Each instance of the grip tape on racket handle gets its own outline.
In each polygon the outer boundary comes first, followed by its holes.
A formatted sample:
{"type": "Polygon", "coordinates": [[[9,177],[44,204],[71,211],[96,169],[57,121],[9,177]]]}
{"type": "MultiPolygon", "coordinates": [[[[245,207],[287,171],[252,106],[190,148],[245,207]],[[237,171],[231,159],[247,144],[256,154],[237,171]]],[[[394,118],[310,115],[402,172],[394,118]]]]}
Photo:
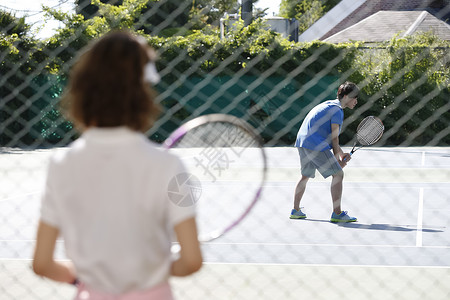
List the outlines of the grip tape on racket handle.
{"type": "MultiPolygon", "coordinates": [[[[349,154],[351,157],[354,152],[355,151],[353,151],[352,150],[349,154]]],[[[347,159],[342,160],[345,162],[346,160],[347,159]]]]}

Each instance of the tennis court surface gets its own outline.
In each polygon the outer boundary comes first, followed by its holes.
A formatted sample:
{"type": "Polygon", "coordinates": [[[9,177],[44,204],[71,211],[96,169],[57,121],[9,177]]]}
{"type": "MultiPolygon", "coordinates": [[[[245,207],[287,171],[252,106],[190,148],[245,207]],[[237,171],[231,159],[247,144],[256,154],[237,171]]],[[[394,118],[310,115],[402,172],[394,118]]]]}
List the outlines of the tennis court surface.
{"type": "MultiPolygon", "coordinates": [[[[329,223],[331,202],[329,191],[330,182],[318,176],[309,183],[301,205],[308,218],[304,220],[289,220],[293,191],[299,175],[299,164],[296,149],[289,147],[266,148],[269,160],[269,176],[261,199],[244,221],[225,236],[203,246],[206,263],[199,273],[191,277],[171,280],[178,299],[295,299],[328,299],[332,297],[342,297],[360,299],[450,299],[450,293],[450,188],[450,148],[369,148],[356,152],[345,171],[343,202],[343,209],[358,218],[358,223],[338,224],[329,223]]],[[[19,151],[12,149],[0,153],[0,171],[3,177],[1,182],[0,215],[2,225],[0,229],[0,288],[3,299],[71,299],[75,288],[38,278],[31,272],[30,265],[39,206],[39,192],[44,178],[46,162],[51,150],[19,151]]],[[[251,179],[236,178],[227,182],[230,188],[251,179]]],[[[58,258],[65,259],[62,242],[58,242],[58,258]]]]}

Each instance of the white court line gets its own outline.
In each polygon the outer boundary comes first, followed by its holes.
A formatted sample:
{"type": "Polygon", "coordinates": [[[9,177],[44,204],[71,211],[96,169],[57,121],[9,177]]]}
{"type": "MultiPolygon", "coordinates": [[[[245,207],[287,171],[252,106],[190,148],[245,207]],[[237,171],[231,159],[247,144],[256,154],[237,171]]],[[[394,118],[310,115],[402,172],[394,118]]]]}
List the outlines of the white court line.
{"type": "Polygon", "coordinates": [[[422,167],[425,166],[425,157],[426,153],[424,150],[422,153],[421,161],[421,165],[422,167]]]}
{"type": "MultiPolygon", "coordinates": [[[[297,267],[301,266],[306,267],[350,267],[355,268],[359,267],[366,268],[381,268],[379,269],[388,268],[411,269],[450,269],[450,266],[425,266],[419,265],[415,266],[395,265],[360,265],[338,264],[303,264],[281,263],[257,263],[235,262],[231,263],[227,262],[203,262],[204,265],[218,266],[222,265],[231,266],[268,266],[297,267]]],[[[17,258],[13,259],[5,258],[0,258],[0,262],[16,262],[14,261],[23,262],[32,262],[32,258],[17,258]]],[[[59,258],[55,261],[62,261],[66,262],[71,260],[65,259],[61,259],[59,258]]]]}
{"type": "MultiPolygon", "coordinates": [[[[386,268],[423,268],[446,269],[450,269],[450,266],[427,266],[419,265],[415,266],[395,265],[360,265],[338,264],[307,264],[301,263],[297,264],[287,263],[271,263],[263,262],[265,263],[250,262],[252,263],[244,262],[208,262],[206,261],[202,263],[205,265],[242,265],[273,266],[293,266],[298,267],[296,266],[319,267],[327,266],[334,267],[363,267],[386,268]]],[[[13,261],[29,262],[31,263],[33,259],[31,258],[0,258],[0,262],[15,262],[13,261]]],[[[68,259],[56,258],[55,261],[71,261],[68,259]]]]}
{"type": "Polygon", "coordinates": [[[253,266],[251,265],[260,266],[289,266],[296,267],[300,266],[309,267],[360,267],[367,268],[365,267],[375,268],[402,268],[409,269],[413,268],[426,269],[430,268],[431,269],[450,269],[450,267],[446,266],[422,266],[420,265],[416,266],[394,265],[359,265],[337,264],[301,264],[279,263],[252,263],[238,262],[234,263],[220,262],[204,262],[205,265],[246,265],[253,266]]]}
{"type": "MultiPolygon", "coordinates": [[[[344,182],[347,184],[352,184],[352,185],[347,188],[353,188],[355,189],[359,188],[364,189],[368,188],[379,189],[381,185],[383,187],[387,186],[389,188],[409,188],[409,186],[413,186],[417,187],[418,184],[428,186],[437,186],[441,189],[449,189],[449,187],[441,185],[450,185],[450,182],[424,182],[420,183],[414,182],[367,182],[353,181],[349,180],[344,182]]],[[[269,183],[263,185],[263,187],[290,187],[294,184],[298,182],[298,180],[293,181],[286,180],[282,181],[268,181],[269,183]]],[[[308,182],[308,186],[329,186],[331,181],[319,180],[311,180],[308,182]]]]}
{"type": "MultiPolygon", "coordinates": [[[[311,244],[303,243],[305,244],[297,243],[258,243],[246,242],[238,243],[240,242],[231,243],[207,242],[202,245],[209,246],[267,246],[265,247],[274,246],[279,246],[283,247],[290,246],[296,246],[318,247],[318,246],[323,247],[363,247],[386,248],[416,248],[416,245],[401,245],[367,244],[311,244]]],[[[13,240],[9,239],[7,240],[0,240],[0,242],[10,243],[19,242],[31,242],[35,243],[37,241],[34,239],[22,239],[13,240]]],[[[422,246],[423,248],[438,249],[450,249],[450,246],[422,246]]],[[[57,241],[57,244],[63,243],[63,240],[59,238],[57,241]]]]}
{"type": "MultiPolygon", "coordinates": [[[[368,244],[362,245],[364,244],[316,244],[284,243],[223,243],[212,242],[208,243],[204,243],[204,245],[209,245],[214,246],[212,245],[223,246],[260,246],[280,246],[284,247],[289,246],[296,246],[318,247],[363,247],[386,248],[416,248],[416,245],[391,245],[373,244],[375,245],[368,244]]],[[[438,249],[450,249],[450,246],[423,246],[423,248],[438,249]]]]}
{"type": "Polygon", "coordinates": [[[423,226],[423,216],[424,188],[420,188],[419,191],[419,195],[418,214],[417,222],[416,241],[416,247],[422,247],[423,245],[423,230],[422,232],[423,226]]]}
{"type": "Polygon", "coordinates": [[[0,202],[4,202],[9,201],[16,199],[25,197],[38,194],[42,192],[39,190],[37,191],[31,192],[23,194],[17,195],[16,195],[2,199],[0,199],[0,202]]]}

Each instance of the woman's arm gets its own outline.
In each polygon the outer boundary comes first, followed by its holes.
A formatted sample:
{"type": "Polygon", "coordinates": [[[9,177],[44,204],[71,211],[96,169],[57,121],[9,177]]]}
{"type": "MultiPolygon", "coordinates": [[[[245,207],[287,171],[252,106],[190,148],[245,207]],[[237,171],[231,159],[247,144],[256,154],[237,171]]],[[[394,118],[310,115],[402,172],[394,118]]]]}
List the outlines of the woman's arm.
{"type": "Polygon", "coordinates": [[[60,230],[41,221],[40,220],[38,227],[35,251],[33,261],[33,269],[36,274],[57,281],[69,283],[74,283],[76,279],[75,268],[71,262],[59,262],[54,260],[54,252],[57,238],[60,230]]]}
{"type": "Polygon", "coordinates": [[[180,223],[175,226],[175,231],[181,250],[180,248],[179,258],[172,263],[171,271],[171,275],[176,276],[186,276],[191,274],[197,271],[201,268],[203,261],[199,242],[197,236],[197,229],[196,225],[195,218],[190,218],[180,223]]]}

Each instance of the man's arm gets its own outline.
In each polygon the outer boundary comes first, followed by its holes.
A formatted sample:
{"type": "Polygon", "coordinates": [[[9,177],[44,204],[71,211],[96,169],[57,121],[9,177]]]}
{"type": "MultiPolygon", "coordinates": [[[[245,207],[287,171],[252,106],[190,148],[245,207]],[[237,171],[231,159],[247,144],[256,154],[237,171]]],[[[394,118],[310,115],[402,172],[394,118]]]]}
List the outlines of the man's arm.
{"type": "Polygon", "coordinates": [[[332,131],[331,135],[332,139],[332,145],[333,153],[341,166],[341,167],[345,167],[347,163],[351,158],[350,154],[348,153],[344,153],[339,144],[339,124],[336,124],[332,123],[331,126],[332,131]]]}

